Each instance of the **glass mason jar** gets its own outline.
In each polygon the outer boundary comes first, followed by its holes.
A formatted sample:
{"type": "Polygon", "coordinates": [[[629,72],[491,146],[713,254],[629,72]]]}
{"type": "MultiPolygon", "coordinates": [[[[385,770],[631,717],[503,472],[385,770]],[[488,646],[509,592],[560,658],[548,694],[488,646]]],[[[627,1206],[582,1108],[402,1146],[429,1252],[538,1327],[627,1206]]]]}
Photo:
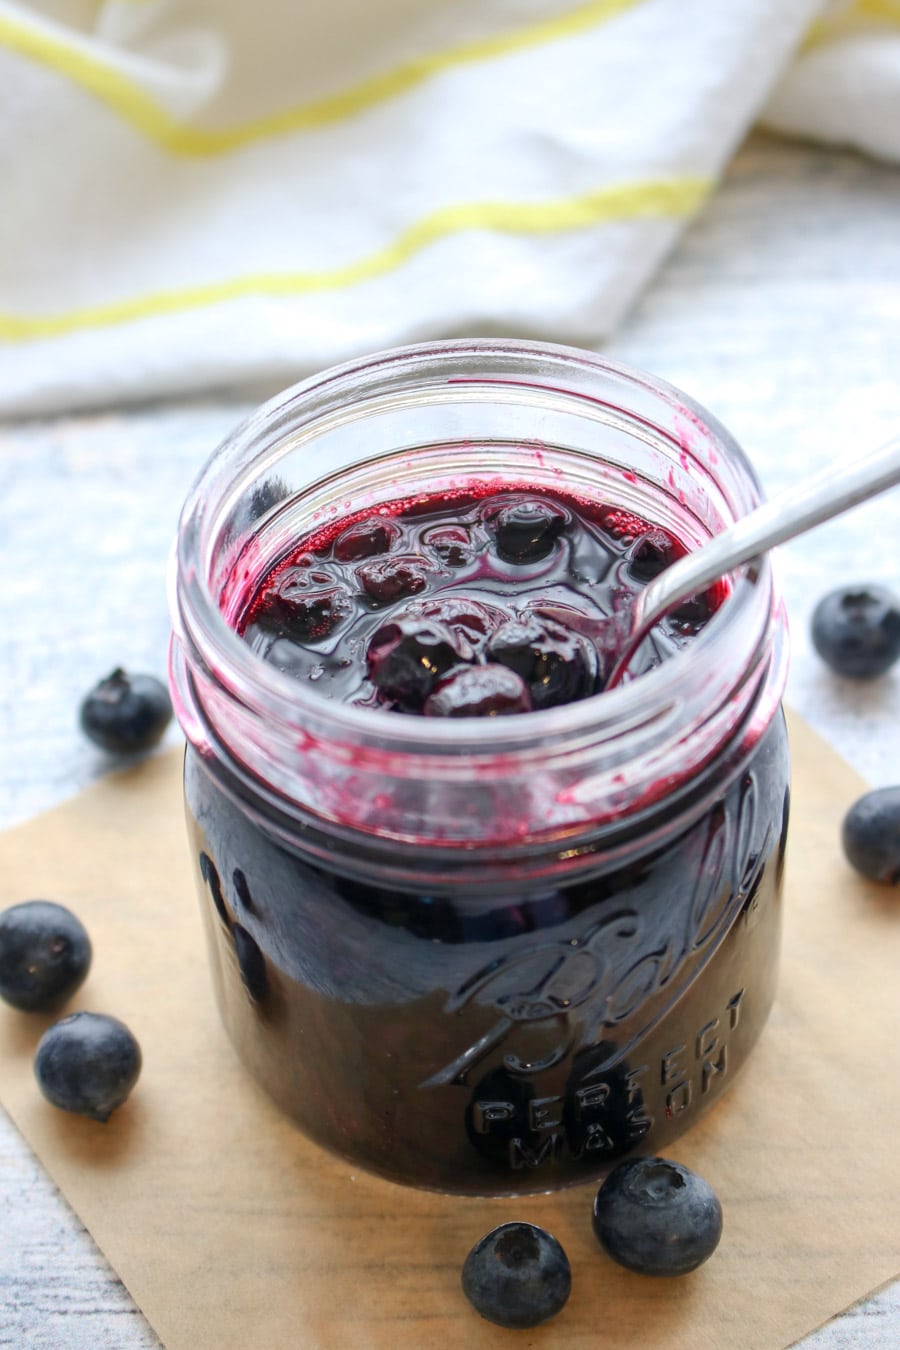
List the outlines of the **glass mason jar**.
{"type": "Polygon", "coordinates": [[[788,758],[781,704],[786,658],[784,614],[767,558],[733,575],[730,595],[700,632],[660,666],[607,693],[537,712],[487,719],[424,718],[339,704],[265,662],[235,631],[241,611],[270,567],[325,520],[470,483],[556,487],[630,510],[694,547],[757,505],[761,491],[741,448],[709,414],[671,386],[583,351],[523,342],[456,341],[384,352],[310,378],[259,409],[212,455],[184,505],[173,568],[171,680],[187,747],[184,782],[191,847],[220,1013],[240,1057],[276,1102],[318,1143],[393,1180],[451,1192],[484,1194],[544,1191],[598,1177],[629,1152],[661,1152],[729,1086],[760,1033],[774,996],[780,933],[780,892],[788,803],[788,758]]]}

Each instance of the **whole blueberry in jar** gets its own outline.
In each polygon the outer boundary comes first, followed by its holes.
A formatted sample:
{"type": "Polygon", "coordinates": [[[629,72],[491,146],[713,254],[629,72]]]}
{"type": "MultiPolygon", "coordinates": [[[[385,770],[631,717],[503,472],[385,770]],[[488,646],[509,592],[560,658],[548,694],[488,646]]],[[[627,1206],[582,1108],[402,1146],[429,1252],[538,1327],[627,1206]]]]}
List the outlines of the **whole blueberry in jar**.
{"type": "Polygon", "coordinates": [[[205,916],[215,994],[226,1029],[248,1069],[313,1140],[393,1180],[463,1194],[526,1194],[603,1176],[626,1153],[659,1153],[725,1092],[759,1036],[774,996],[779,947],[781,874],[787,822],[788,757],[780,703],[787,655],[781,602],[768,559],[709,592],[689,621],[673,615],[628,683],[604,691],[609,656],[585,637],[598,617],[612,620],[662,566],[754,508],[761,492],[741,448],[703,409],[663,383],[583,351],[489,340],[400,349],[320,375],[266,405],[213,456],[184,507],[177,548],[171,687],[186,736],[185,791],[197,886],[205,916]],[[343,596],[340,624],[312,640],[271,628],[273,590],[290,569],[315,566],[343,596]],[[287,489],[276,514],[248,527],[244,496],[274,473],[287,489]],[[251,998],[235,954],[235,925],[266,980],[251,998]]]}

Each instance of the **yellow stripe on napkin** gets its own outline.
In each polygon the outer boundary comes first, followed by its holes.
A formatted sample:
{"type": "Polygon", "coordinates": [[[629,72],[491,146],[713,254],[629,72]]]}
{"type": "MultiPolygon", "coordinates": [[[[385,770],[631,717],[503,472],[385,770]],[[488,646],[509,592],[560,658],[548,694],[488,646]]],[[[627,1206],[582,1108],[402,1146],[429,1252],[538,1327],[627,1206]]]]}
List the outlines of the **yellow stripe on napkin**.
{"type": "Polygon", "coordinates": [[[176,155],[207,156],[225,153],[256,141],[295,132],[313,130],[354,116],[382,102],[395,98],[449,68],[482,62],[577,35],[609,21],[647,0],[591,0],[563,14],[507,33],[472,41],[409,61],[337,93],[230,128],[205,131],[177,121],[139,85],[93,53],[86,42],[57,37],[48,26],[32,26],[0,15],[0,44],[56,71],[106,104],[143,135],[176,155]]]}
{"type": "Polygon", "coordinates": [[[807,50],[837,39],[849,33],[871,30],[875,26],[900,26],[900,0],[854,0],[845,7],[819,18],[811,25],[803,44],[803,49],[807,50]]]}
{"type": "Polygon", "coordinates": [[[402,231],[392,242],[350,264],[317,272],[257,273],[222,281],[168,290],[55,314],[26,316],[0,312],[0,341],[19,342],[58,336],[84,329],[105,327],[159,315],[201,308],[255,294],[286,296],[347,288],[393,271],[436,240],[466,231],[485,230],[508,234],[549,234],[588,228],[614,220],[686,216],[696,212],[713,186],[712,180],[699,176],[641,181],[600,188],[577,196],[544,203],[482,202],[448,206],[429,214],[402,231]]]}

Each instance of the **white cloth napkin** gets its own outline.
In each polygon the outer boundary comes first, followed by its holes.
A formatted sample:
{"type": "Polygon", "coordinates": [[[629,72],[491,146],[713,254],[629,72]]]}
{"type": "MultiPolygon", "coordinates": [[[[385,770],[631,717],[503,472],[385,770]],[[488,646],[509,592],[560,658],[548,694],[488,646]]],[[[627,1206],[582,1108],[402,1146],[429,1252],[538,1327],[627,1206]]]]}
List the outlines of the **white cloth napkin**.
{"type": "Polygon", "coordinates": [[[900,160],[900,0],[832,0],[812,25],[792,65],[772,93],[760,119],[763,125],[787,133],[852,147],[891,161],[900,160]]]}
{"type": "Polygon", "coordinates": [[[900,156],[900,0],[726,0],[328,0],[328,4],[258,0],[0,0],[0,415],[45,412],[252,381],[285,382],[354,354],[422,338],[491,332],[596,345],[610,333],[685,225],[711,193],[731,152],[766,105],[771,124],[900,156]]]}

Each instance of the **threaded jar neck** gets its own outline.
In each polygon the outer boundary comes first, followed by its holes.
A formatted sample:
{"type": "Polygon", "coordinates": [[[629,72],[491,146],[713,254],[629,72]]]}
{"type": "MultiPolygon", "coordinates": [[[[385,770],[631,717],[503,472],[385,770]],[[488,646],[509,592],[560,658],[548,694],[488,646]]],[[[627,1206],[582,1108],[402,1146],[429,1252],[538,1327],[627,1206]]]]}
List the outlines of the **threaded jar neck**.
{"type": "Polygon", "coordinates": [[[344,841],[363,836],[377,852],[407,845],[503,853],[552,840],[561,847],[690,797],[719,760],[758,740],[778,708],[785,676],[784,617],[768,559],[732,574],[729,596],[699,634],[661,666],[614,690],[563,706],[500,718],[447,720],[411,717],[334,702],[262,660],[234,631],[240,607],[259,580],[317,520],[467,483],[526,481],[533,490],[559,488],[618,504],[696,546],[757,506],[762,496],[751,466],[730,434],[690,399],[661,382],[583,351],[531,343],[479,341],[438,343],[389,351],[304,381],[256,411],[213,455],[194,484],[182,516],[172,567],[172,684],[180,719],[190,742],[203,754],[225,762],[251,793],[277,805],[279,814],[344,841]]]}

